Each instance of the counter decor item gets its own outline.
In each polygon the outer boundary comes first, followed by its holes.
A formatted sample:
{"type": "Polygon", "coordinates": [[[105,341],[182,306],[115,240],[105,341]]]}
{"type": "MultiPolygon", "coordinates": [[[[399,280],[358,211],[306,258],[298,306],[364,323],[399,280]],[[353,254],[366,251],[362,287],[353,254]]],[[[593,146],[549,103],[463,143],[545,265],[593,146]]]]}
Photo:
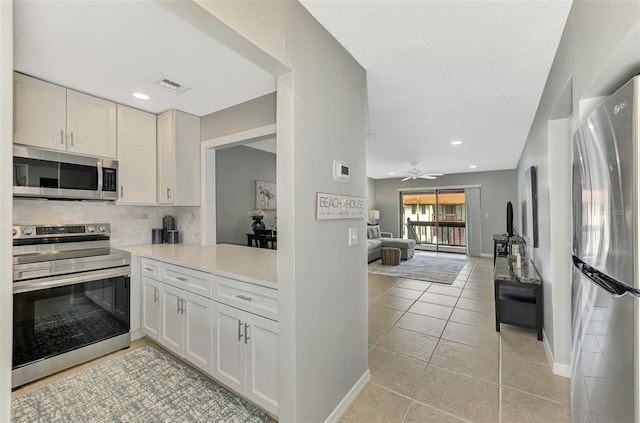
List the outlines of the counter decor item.
{"type": "Polygon", "coordinates": [[[167,236],[166,243],[171,244],[178,244],[179,242],[179,231],[177,230],[168,230],[167,232],[167,236]]]}
{"type": "Polygon", "coordinates": [[[176,225],[174,216],[170,215],[167,215],[163,216],[163,239],[165,243],[168,243],[168,231],[176,229],[176,225]]]}
{"type": "Polygon", "coordinates": [[[260,209],[251,211],[247,212],[247,217],[252,219],[251,229],[255,232],[257,230],[262,230],[266,229],[266,225],[263,221],[267,216],[263,210],[260,209]]]}
{"type": "Polygon", "coordinates": [[[162,244],[164,236],[163,235],[163,229],[161,228],[152,228],[152,244],[162,244]]]}

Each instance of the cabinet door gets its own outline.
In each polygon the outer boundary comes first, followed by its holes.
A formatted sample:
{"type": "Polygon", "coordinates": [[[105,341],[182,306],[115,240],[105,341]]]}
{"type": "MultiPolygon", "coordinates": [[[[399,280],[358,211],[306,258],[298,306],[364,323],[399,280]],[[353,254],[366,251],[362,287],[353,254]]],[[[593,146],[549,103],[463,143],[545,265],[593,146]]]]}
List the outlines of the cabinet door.
{"type": "Polygon", "coordinates": [[[278,327],[277,322],[247,313],[246,320],[245,339],[246,387],[245,396],[276,416],[278,412],[278,327]]]}
{"type": "Polygon", "coordinates": [[[218,380],[239,393],[244,393],[245,381],[244,346],[244,330],[242,317],[247,313],[219,303],[214,302],[213,319],[213,329],[214,337],[212,369],[211,374],[218,380]]]}
{"type": "Polygon", "coordinates": [[[174,204],[174,198],[175,177],[174,142],[174,132],[173,111],[167,111],[157,116],[157,142],[158,186],[157,199],[159,204],[174,204]]]}
{"type": "Polygon", "coordinates": [[[183,296],[184,300],[183,304],[185,320],[185,327],[184,358],[192,363],[207,373],[211,373],[212,351],[212,338],[213,334],[212,327],[212,300],[184,291],[183,296]]]}
{"type": "Polygon", "coordinates": [[[116,158],[116,104],[105,100],[67,89],[67,150],[71,152],[111,158],[116,158]]]}
{"type": "Polygon", "coordinates": [[[66,150],[66,89],[62,87],[32,78],[15,72],[14,77],[14,142],[16,143],[41,147],[57,150],[66,150]]]}
{"type": "Polygon", "coordinates": [[[161,312],[160,337],[159,342],[165,347],[179,356],[183,356],[184,344],[184,318],[182,312],[182,305],[181,301],[183,297],[183,291],[162,283],[160,286],[160,304],[161,312]]]}
{"type": "Polygon", "coordinates": [[[142,328],[144,333],[154,339],[159,341],[160,335],[160,299],[159,282],[143,276],[141,279],[141,286],[142,320],[142,328]]]}
{"type": "Polygon", "coordinates": [[[120,183],[118,204],[156,204],[156,166],[156,115],[144,112],[124,106],[118,104],[117,109],[117,156],[119,168],[118,178],[120,183]]]}

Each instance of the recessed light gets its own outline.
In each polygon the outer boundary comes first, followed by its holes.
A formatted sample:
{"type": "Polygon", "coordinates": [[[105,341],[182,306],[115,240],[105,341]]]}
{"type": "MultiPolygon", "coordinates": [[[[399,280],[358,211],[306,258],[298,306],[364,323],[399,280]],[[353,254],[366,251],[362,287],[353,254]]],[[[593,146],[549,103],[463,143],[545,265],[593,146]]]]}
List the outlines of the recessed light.
{"type": "Polygon", "coordinates": [[[132,95],[136,98],[142,100],[148,100],[151,98],[147,95],[142,93],[136,92],[132,93],[132,95]]]}
{"type": "Polygon", "coordinates": [[[477,167],[477,165],[470,165],[469,168],[472,169],[478,168],[477,167]]]}
{"type": "Polygon", "coordinates": [[[391,175],[395,175],[395,172],[390,172],[387,174],[391,175]]]}
{"type": "Polygon", "coordinates": [[[460,145],[464,142],[460,140],[455,140],[456,141],[452,141],[450,144],[455,146],[456,145],[460,145]]]}

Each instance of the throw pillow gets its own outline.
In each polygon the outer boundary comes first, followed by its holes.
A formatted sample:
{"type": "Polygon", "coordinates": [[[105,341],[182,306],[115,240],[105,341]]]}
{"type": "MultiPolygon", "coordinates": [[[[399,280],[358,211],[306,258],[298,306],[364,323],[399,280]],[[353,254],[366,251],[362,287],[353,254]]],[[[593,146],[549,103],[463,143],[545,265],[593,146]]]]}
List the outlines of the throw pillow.
{"type": "Polygon", "coordinates": [[[367,235],[368,239],[381,238],[381,233],[379,225],[375,225],[377,226],[368,226],[367,229],[367,235]]]}

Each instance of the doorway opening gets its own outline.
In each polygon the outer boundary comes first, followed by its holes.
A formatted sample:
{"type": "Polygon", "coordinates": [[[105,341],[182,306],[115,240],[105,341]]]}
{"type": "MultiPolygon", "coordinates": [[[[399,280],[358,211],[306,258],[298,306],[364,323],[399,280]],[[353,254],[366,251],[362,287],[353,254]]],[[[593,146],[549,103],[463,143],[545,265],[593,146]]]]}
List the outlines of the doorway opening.
{"type": "Polygon", "coordinates": [[[466,253],[467,248],[466,235],[466,202],[464,189],[448,189],[444,190],[432,190],[416,191],[408,193],[402,192],[400,200],[401,208],[401,225],[403,232],[403,237],[416,239],[416,249],[441,252],[466,253]]]}

